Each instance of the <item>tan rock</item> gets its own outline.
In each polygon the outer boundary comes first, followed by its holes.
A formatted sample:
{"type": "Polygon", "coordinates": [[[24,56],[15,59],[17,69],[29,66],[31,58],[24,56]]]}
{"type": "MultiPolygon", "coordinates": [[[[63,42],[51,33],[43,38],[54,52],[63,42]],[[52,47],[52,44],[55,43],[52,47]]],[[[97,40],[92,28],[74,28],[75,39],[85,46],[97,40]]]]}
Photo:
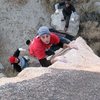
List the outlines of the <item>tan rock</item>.
{"type": "Polygon", "coordinates": [[[66,53],[63,53],[65,54],[58,57],[56,57],[54,58],[58,61],[51,66],[49,67],[53,68],[68,69],[80,70],[95,71],[100,72],[100,59],[97,55],[96,56],[92,50],[80,36],[79,38],[76,38],[78,39],[74,42],[72,43],[78,47],[78,50],[74,49],[68,50],[66,50],[66,53]]]}
{"type": "Polygon", "coordinates": [[[58,60],[52,65],[48,68],[38,67],[27,68],[25,69],[15,77],[10,78],[6,78],[6,77],[0,79],[0,85],[3,85],[7,83],[11,83],[22,82],[23,80],[27,80],[35,78],[48,73],[52,75],[53,74],[51,70],[55,69],[59,69],[74,70],[80,70],[89,71],[96,72],[100,72],[100,59],[97,55],[96,56],[92,50],[81,37],[77,38],[77,40],[70,43],[71,46],[73,44],[77,46],[78,50],[74,49],[66,50],[67,49],[63,50],[61,49],[59,53],[58,51],[58,55],[60,56],[54,58],[58,60]]]}

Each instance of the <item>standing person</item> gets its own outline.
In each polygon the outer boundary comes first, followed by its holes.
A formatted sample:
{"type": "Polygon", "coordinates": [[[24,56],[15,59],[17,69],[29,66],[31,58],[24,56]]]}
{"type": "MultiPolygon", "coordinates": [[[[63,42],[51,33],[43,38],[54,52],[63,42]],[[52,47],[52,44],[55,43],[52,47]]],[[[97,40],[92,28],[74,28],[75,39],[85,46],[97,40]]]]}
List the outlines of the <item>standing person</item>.
{"type": "Polygon", "coordinates": [[[62,19],[62,21],[65,20],[66,22],[65,26],[65,30],[66,32],[69,25],[70,15],[71,17],[72,12],[75,12],[75,8],[74,7],[71,3],[71,0],[65,0],[65,5],[62,11],[64,19],[62,19]]]}
{"type": "Polygon", "coordinates": [[[47,60],[46,55],[48,55],[48,53],[46,53],[47,51],[50,52],[52,51],[48,51],[51,49],[52,50],[54,51],[60,48],[68,48],[66,47],[73,48],[69,46],[71,45],[68,45],[66,40],[63,39],[65,38],[60,38],[55,34],[54,33],[49,31],[48,27],[44,26],[43,26],[41,27],[40,27],[37,33],[38,33],[38,36],[34,38],[31,42],[32,43],[27,42],[29,45],[29,54],[32,56],[37,58],[42,66],[45,67],[47,67],[53,63],[53,61],[47,60]],[[52,49],[51,48],[52,46],[52,49]]]}
{"type": "Polygon", "coordinates": [[[28,61],[29,63],[29,59],[25,56],[18,56],[20,55],[20,51],[27,51],[25,49],[21,48],[20,48],[16,50],[13,55],[9,57],[9,61],[14,69],[18,72],[22,71],[23,69],[29,66],[28,61]]]}
{"type": "Polygon", "coordinates": [[[69,22],[72,12],[75,12],[75,9],[71,2],[71,0],[61,0],[59,3],[55,4],[55,13],[59,13],[59,9],[62,9],[63,19],[62,17],[61,21],[65,21],[65,24],[64,29],[65,33],[62,35],[66,35],[64,37],[70,40],[71,41],[75,39],[75,37],[67,33],[66,34],[69,24],[69,22]]]}

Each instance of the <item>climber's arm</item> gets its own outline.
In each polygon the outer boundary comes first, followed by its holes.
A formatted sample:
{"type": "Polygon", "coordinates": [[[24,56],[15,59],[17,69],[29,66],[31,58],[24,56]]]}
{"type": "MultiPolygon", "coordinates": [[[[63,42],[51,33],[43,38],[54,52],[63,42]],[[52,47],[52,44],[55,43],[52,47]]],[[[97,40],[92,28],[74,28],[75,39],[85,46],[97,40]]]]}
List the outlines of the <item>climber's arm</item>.
{"type": "Polygon", "coordinates": [[[40,64],[44,67],[47,67],[51,65],[51,61],[46,59],[47,58],[44,58],[39,60],[40,64]]]}

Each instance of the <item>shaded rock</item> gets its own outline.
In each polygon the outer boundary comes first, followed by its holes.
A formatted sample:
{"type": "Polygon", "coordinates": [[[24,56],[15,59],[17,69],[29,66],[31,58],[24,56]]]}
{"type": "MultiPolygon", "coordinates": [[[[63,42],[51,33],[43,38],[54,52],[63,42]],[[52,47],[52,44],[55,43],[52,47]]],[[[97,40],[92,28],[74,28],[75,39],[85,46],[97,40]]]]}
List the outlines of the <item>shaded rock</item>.
{"type": "Polygon", "coordinates": [[[4,69],[3,65],[0,63],[0,69],[4,69]]]}
{"type": "Polygon", "coordinates": [[[74,49],[68,50],[66,49],[62,51],[62,54],[60,50],[60,54],[59,56],[54,58],[55,59],[58,61],[50,67],[54,68],[69,69],[81,70],[85,70],[92,71],[100,72],[100,57],[97,56],[97,54],[96,56],[92,50],[80,36],[78,39],[77,37],[77,40],[70,43],[70,45],[77,45],[75,46],[79,49],[74,49]]]}
{"type": "Polygon", "coordinates": [[[67,33],[73,36],[76,36],[79,30],[79,25],[80,21],[79,16],[75,11],[74,13],[72,13],[69,21],[69,25],[68,28],[67,33]]]}
{"type": "Polygon", "coordinates": [[[27,48],[25,43],[27,39],[33,39],[33,38],[36,34],[37,29],[42,25],[46,25],[49,26],[50,20],[49,15],[50,17],[50,13],[46,11],[48,10],[47,9],[44,5],[45,0],[41,1],[42,0],[0,0],[0,57],[2,58],[0,62],[3,63],[4,66],[10,66],[8,62],[8,58],[16,49],[20,47],[27,48]],[[37,9],[38,8],[40,9],[37,9]]]}
{"type": "Polygon", "coordinates": [[[96,12],[98,12],[100,15],[100,0],[99,2],[95,2],[94,5],[96,12]]]}
{"type": "Polygon", "coordinates": [[[62,31],[64,31],[65,23],[65,21],[61,21],[62,17],[63,19],[62,8],[61,10],[60,8],[59,13],[55,13],[51,15],[51,26],[57,30],[62,31]]]}
{"type": "Polygon", "coordinates": [[[2,73],[0,73],[0,78],[5,77],[7,77],[2,73]]]}

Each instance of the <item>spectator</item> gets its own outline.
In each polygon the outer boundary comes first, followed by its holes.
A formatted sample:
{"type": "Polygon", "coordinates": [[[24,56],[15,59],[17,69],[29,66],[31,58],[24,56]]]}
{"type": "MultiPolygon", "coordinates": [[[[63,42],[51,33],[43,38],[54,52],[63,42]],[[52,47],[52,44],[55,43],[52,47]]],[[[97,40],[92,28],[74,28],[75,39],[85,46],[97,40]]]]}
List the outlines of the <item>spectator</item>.
{"type": "Polygon", "coordinates": [[[29,62],[28,64],[29,60],[30,59],[26,56],[18,56],[20,55],[20,51],[27,51],[25,49],[21,48],[17,49],[14,53],[12,57],[11,55],[9,58],[9,61],[14,69],[18,72],[22,71],[23,69],[29,66],[29,62]]]}
{"type": "MultiPolygon", "coordinates": [[[[65,5],[62,11],[64,18],[64,19],[66,22],[65,26],[65,30],[66,32],[69,25],[70,15],[71,17],[72,12],[75,12],[75,8],[74,7],[71,3],[71,0],[66,0],[65,3],[65,5]]],[[[63,20],[62,19],[62,21],[63,21],[63,20]]]]}

